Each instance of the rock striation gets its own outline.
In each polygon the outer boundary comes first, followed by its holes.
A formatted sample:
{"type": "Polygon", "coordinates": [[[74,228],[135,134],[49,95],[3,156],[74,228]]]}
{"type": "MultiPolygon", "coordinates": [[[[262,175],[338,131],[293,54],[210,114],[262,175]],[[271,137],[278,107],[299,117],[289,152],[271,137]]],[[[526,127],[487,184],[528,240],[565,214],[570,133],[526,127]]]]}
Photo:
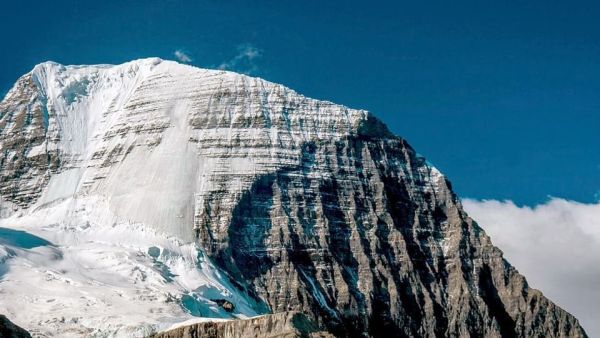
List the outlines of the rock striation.
{"type": "Polygon", "coordinates": [[[275,338],[333,338],[334,336],[319,329],[307,316],[297,312],[284,312],[247,319],[211,322],[201,322],[182,326],[152,335],[149,338],[254,338],[270,337],[275,338]]]}
{"type": "Polygon", "coordinates": [[[257,311],[276,313],[296,311],[308,314],[317,325],[340,337],[386,337],[393,331],[397,336],[586,337],[577,320],[533,289],[505,259],[482,229],[465,213],[447,178],[418,154],[403,138],[393,135],[382,122],[368,112],[307,98],[281,85],[225,71],[206,70],[153,58],[112,66],[67,66],[45,62],[21,78],[0,105],[0,209],[4,215],[46,208],[63,199],[102,195],[111,214],[198,244],[233,281],[258,304],[257,311]]]}

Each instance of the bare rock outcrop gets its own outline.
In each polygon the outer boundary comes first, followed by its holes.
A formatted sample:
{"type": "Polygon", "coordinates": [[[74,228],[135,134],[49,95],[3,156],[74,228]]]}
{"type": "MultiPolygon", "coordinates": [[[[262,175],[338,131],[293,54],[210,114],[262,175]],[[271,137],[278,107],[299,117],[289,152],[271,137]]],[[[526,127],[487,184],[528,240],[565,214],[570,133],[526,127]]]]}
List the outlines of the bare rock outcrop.
{"type": "Polygon", "coordinates": [[[0,315],[0,337],[5,338],[31,338],[31,335],[24,329],[18,326],[13,323],[4,315],[0,315]]]}
{"type": "Polygon", "coordinates": [[[320,330],[309,318],[302,314],[295,312],[285,312],[248,319],[240,320],[233,320],[214,322],[203,322],[187,325],[153,335],[149,338],[260,338],[264,337],[279,338],[333,338],[334,336],[326,332],[320,330]]]}

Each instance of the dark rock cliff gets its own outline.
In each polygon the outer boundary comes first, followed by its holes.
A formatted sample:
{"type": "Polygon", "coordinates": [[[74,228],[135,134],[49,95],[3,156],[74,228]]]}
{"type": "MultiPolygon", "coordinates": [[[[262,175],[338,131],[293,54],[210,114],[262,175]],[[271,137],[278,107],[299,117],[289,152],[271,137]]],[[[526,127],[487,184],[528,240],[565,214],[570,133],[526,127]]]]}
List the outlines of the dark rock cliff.
{"type": "Polygon", "coordinates": [[[292,310],[313,314],[320,324],[339,336],[362,336],[387,337],[392,331],[397,336],[413,337],[480,336],[514,337],[551,336],[579,337],[586,336],[576,319],[544,298],[540,292],[529,288],[524,278],[506,261],[481,228],[465,214],[448,181],[412,149],[403,139],[371,132],[329,141],[317,141],[305,144],[300,165],[285,167],[271,174],[261,175],[241,197],[233,210],[223,210],[231,217],[225,232],[214,235],[215,229],[207,229],[213,236],[199,236],[199,241],[236,280],[243,281],[243,287],[265,302],[273,312],[292,310]],[[215,244],[214,237],[222,239],[215,244]]]}
{"type": "Polygon", "coordinates": [[[18,326],[14,324],[4,315],[0,315],[0,337],[5,338],[31,338],[31,335],[25,330],[18,326]]]}

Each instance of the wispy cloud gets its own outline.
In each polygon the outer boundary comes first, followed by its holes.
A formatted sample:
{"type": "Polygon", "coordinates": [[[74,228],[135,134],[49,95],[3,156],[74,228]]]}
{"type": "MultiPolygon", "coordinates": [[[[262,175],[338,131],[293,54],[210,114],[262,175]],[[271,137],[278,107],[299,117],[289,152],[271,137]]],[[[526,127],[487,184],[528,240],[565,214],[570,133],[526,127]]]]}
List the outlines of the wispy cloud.
{"type": "Polygon", "coordinates": [[[191,63],[193,60],[187,53],[180,49],[174,52],[175,57],[181,62],[186,63],[191,63]]]}
{"type": "Polygon", "coordinates": [[[227,61],[221,63],[218,67],[219,69],[236,71],[241,73],[248,74],[254,74],[258,71],[258,67],[256,62],[262,55],[262,50],[258,49],[258,48],[251,44],[242,44],[237,47],[238,53],[231,59],[227,61]]]}
{"type": "Polygon", "coordinates": [[[554,198],[546,203],[532,207],[520,207],[509,201],[486,200],[482,201],[467,199],[463,201],[465,209],[491,237],[492,241],[505,252],[505,257],[522,273],[526,276],[531,286],[541,290],[544,294],[577,317],[591,336],[600,336],[600,324],[597,320],[600,316],[600,259],[600,202],[593,204],[586,204],[554,198]]]}

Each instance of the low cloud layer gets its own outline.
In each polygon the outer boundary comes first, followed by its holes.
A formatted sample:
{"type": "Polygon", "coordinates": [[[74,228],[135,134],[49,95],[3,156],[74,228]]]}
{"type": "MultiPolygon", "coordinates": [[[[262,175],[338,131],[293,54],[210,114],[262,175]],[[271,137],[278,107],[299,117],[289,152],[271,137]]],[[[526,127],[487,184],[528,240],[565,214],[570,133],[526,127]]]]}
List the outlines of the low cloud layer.
{"type": "Polygon", "coordinates": [[[193,60],[188,54],[181,50],[176,50],[174,53],[175,57],[179,60],[178,61],[185,63],[191,63],[193,60]]]}
{"type": "Polygon", "coordinates": [[[539,289],[550,299],[576,316],[591,337],[600,337],[600,297],[600,202],[596,204],[584,204],[562,199],[554,198],[546,203],[533,207],[520,207],[509,201],[486,200],[482,201],[467,199],[462,201],[465,209],[491,237],[492,241],[505,253],[505,257],[525,276],[532,287],[539,289]]]}
{"type": "Polygon", "coordinates": [[[227,61],[221,63],[217,68],[225,70],[230,70],[246,74],[254,74],[258,71],[258,67],[256,62],[262,55],[262,51],[256,47],[251,44],[242,44],[237,47],[238,53],[231,59],[227,61]]]}

